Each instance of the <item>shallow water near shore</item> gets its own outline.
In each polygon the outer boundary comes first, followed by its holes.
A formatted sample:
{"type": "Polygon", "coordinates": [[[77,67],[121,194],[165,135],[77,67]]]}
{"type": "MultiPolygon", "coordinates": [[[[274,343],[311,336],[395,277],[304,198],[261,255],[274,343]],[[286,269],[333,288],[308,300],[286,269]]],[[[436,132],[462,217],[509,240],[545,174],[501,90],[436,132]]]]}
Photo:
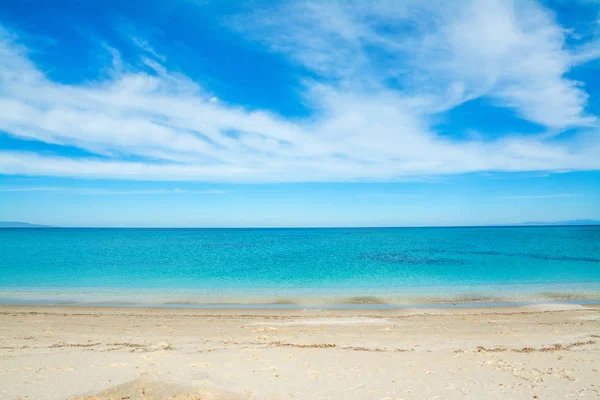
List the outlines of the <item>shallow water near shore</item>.
{"type": "Polygon", "coordinates": [[[0,229],[0,304],[39,304],[150,305],[165,307],[384,308],[436,305],[503,304],[532,304],[538,302],[592,302],[600,300],[600,226],[576,227],[383,228],[323,229],[0,229]]]}

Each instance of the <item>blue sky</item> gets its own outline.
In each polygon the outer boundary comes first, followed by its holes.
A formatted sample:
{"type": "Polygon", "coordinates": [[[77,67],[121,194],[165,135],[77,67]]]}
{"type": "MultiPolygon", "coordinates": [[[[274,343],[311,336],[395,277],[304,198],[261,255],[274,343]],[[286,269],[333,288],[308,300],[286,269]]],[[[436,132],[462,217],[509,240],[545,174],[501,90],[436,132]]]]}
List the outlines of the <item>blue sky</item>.
{"type": "Polygon", "coordinates": [[[472,225],[593,218],[600,219],[600,3],[592,1],[373,1],[369,2],[267,1],[106,1],[100,2],[7,0],[0,5],[0,220],[73,226],[351,226],[472,225]]]}

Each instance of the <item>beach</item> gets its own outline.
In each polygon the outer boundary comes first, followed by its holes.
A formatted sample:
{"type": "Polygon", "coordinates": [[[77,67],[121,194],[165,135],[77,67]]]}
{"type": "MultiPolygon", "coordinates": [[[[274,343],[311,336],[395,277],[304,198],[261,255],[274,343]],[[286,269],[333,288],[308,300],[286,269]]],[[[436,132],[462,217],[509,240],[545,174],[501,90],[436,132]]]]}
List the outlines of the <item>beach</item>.
{"type": "Polygon", "coordinates": [[[534,306],[437,309],[357,310],[249,309],[187,309],[107,307],[0,306],[0,399],[87,399],[482,399],[525,399],[596,398],[600,393],[600,305],[547,304],[534,306]]]}
{"type": "Polygon", "coordinates": [[[0,400],[513,400],[600,399],[600,1],[352,1],[336,0],[244,1],[0,0],[0,400]]]}

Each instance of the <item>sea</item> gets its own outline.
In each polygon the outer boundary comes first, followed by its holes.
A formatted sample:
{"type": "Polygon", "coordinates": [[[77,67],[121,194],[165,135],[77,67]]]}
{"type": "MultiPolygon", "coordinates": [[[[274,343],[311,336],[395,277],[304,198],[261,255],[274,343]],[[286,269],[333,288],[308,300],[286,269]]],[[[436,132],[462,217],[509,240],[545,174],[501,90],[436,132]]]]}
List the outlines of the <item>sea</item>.
{"type": "Polygon", "coordinates": [[[0,229],[0,304],[151,306],[155,307],[242,308],[346,308],[451,307],[551,303],[600,303],[600,226],[556,226],[534,227],[517,227],[363,228],[217,229],[160,229],[8,228],[0,229]]]}

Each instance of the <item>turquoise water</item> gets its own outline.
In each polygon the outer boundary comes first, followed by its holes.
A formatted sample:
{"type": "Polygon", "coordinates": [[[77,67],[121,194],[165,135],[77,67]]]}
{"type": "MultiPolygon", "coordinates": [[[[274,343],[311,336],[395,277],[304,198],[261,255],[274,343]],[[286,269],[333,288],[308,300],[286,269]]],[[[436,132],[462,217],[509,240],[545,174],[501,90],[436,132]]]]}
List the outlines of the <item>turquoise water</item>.
{"type": "Polygon", "coordinates": [[[392,305],[440,302],[521,302],[559,300],[600,300],[600,226],[576,227],[386,228],[338,229],[0,229],[0,303],[56,303],[190,305],[225,304],[277,304],[281,305],[384,304],[392,305]]]}

